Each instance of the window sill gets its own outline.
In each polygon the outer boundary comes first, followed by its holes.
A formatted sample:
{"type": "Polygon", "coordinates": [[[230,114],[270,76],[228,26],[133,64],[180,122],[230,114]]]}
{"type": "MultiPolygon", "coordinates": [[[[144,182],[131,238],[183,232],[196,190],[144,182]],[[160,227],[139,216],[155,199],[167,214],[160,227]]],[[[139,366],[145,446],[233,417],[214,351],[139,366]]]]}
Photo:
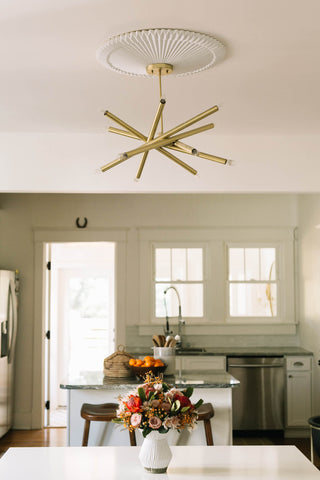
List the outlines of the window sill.
{"type": "MultiPolygon", "coordinates": [[[[186,325],[182,328],[185,335],[191,335],[195,336],[206,335],[296,335],[297,331],[297,323],[274,323],[270,324],[262,323],[257,324],[247,323],[238,323],[240,322],[233,323],[229,322],[227,323],[213,323],[186,325]]],[[[139,335],[153,335],[163,329],[163,326],[158,324],[139,325],[139,335]]],[[[173,328],[177,328],[174,324],[173,328]]]]}

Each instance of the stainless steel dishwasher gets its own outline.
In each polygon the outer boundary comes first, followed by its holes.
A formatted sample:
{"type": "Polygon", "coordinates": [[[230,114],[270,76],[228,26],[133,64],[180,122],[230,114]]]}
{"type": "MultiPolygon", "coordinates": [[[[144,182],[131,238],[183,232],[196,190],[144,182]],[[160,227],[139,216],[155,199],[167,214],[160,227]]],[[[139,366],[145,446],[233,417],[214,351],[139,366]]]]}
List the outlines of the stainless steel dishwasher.
{"type": "Polygon", "coordinates": [[[233,430],[280,430],[284,429],[284,381],[285,377],[283,357],[228,357],[227,362],[228,367],[228,372],[241,382],[239,387],[232,389],[233,425],[233,430]]]}

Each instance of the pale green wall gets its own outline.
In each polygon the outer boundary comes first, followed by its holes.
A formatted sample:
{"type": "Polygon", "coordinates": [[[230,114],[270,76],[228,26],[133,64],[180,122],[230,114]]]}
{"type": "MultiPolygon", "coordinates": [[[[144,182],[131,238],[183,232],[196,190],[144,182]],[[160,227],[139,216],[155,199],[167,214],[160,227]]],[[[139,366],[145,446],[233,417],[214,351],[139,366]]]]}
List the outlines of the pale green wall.
{"type": "MultiPolygon", "coordinates": [[[[34,229],[44,228],[63,229],[76,229],[75,222],[77,217],[88,217],[88,229],[148,226],[282,226],[294,227],[298,224],[297,207],[297,196],[289,194],[216,195],[212,194],[147,195],[131,194],[94,195],[86,194],[0,194],[0,269],[19,269],[21,276],[20,320],[17,344],[15,398],[15,428],[30,428],[33,405],[37,404],[34,396],[38,396],[39,392],[36,388],[32,392],[33,376],[34,302],[34,229]]],[[[129,291],[125,300],[128,304],[134,301],[129,291]]]]}
{"type": "Polygon", "coordinates": [[[320,228],[320,195],[315,195],[299,195],[299,202],[299,284],[300,316],[301,320],[300,329],[300,335],[302,343],[306,348],[314,352],[313,387],[313,413],[319,415],[320,409],[320,368],[318,364],[320,357],[320,228]]]}

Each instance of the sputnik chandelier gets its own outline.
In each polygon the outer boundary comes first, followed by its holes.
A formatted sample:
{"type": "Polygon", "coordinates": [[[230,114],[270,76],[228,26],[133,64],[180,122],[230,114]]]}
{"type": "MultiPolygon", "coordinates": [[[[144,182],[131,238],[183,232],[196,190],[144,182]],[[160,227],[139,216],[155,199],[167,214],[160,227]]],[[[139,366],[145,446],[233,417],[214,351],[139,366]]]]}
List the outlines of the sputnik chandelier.
{"type": "Polygon", "coordinates": [[[205,34],[183,30],[163,29],[149,29],[130,32],[111,37],[97,52],[97,59],[106,67],[122,74],[145,77],[158,76],[159,81],[160,101],[148,135],[142,133],[107,110],[105,115],[123,128],[109,127],[108,132],[132,138],[144,142],[136,148],[120,154],[118,158],[100,168],[104,172],[139,154],[143,154],[135,180],[140,180],[149,152],[154,149],[194,175],[198,174],[195,169],[171,153],[171,150],[213,161],[224,165],[227,163],[227,159],[199,151],[181,140],[213,128],[215,124],[211,123],[186,131],[185,129],[218,111],[218,106],[214,106],[167,131],[163,132],[163,112],[166,102],[162,95],[162,77],[169,74],[180,76],[196,73],[211,67],[224,56],[225,48],[220,42],[211,36],[205,34]],[[160,133],[155,134],[160,123],[160,133]]]}

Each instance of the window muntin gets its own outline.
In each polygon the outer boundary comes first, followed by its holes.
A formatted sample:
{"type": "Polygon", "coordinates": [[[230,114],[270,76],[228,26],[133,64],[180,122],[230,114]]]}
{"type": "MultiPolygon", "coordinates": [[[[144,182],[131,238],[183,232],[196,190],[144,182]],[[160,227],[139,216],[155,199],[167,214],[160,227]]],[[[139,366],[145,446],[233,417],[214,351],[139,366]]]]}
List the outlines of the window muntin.
{"type": "MultiPolygon", "coordinates": [[[[155,247],[154,252],[154,276],[155,318],[161,318],[166,316],[164,301],[164,290],[172,285],[178,290],[181,300],[181,308],[183,317],[202,318],[204,315],[204,295],[203,254],[203,248],[193,247],[170,248],[164,247],[155,247]]],[[[171,288],[166,295],[167,312],[170,317],[178,317],[178,299],[176,293],[171,288]]]]}
{"type": "Polygon", "coordinates": [[[230,317],[276,317],[278,313],[278,276],[276,267],[277,263],[277,251],[276,247],[228,247],[228,290],[229,312],[230,317]]]}

